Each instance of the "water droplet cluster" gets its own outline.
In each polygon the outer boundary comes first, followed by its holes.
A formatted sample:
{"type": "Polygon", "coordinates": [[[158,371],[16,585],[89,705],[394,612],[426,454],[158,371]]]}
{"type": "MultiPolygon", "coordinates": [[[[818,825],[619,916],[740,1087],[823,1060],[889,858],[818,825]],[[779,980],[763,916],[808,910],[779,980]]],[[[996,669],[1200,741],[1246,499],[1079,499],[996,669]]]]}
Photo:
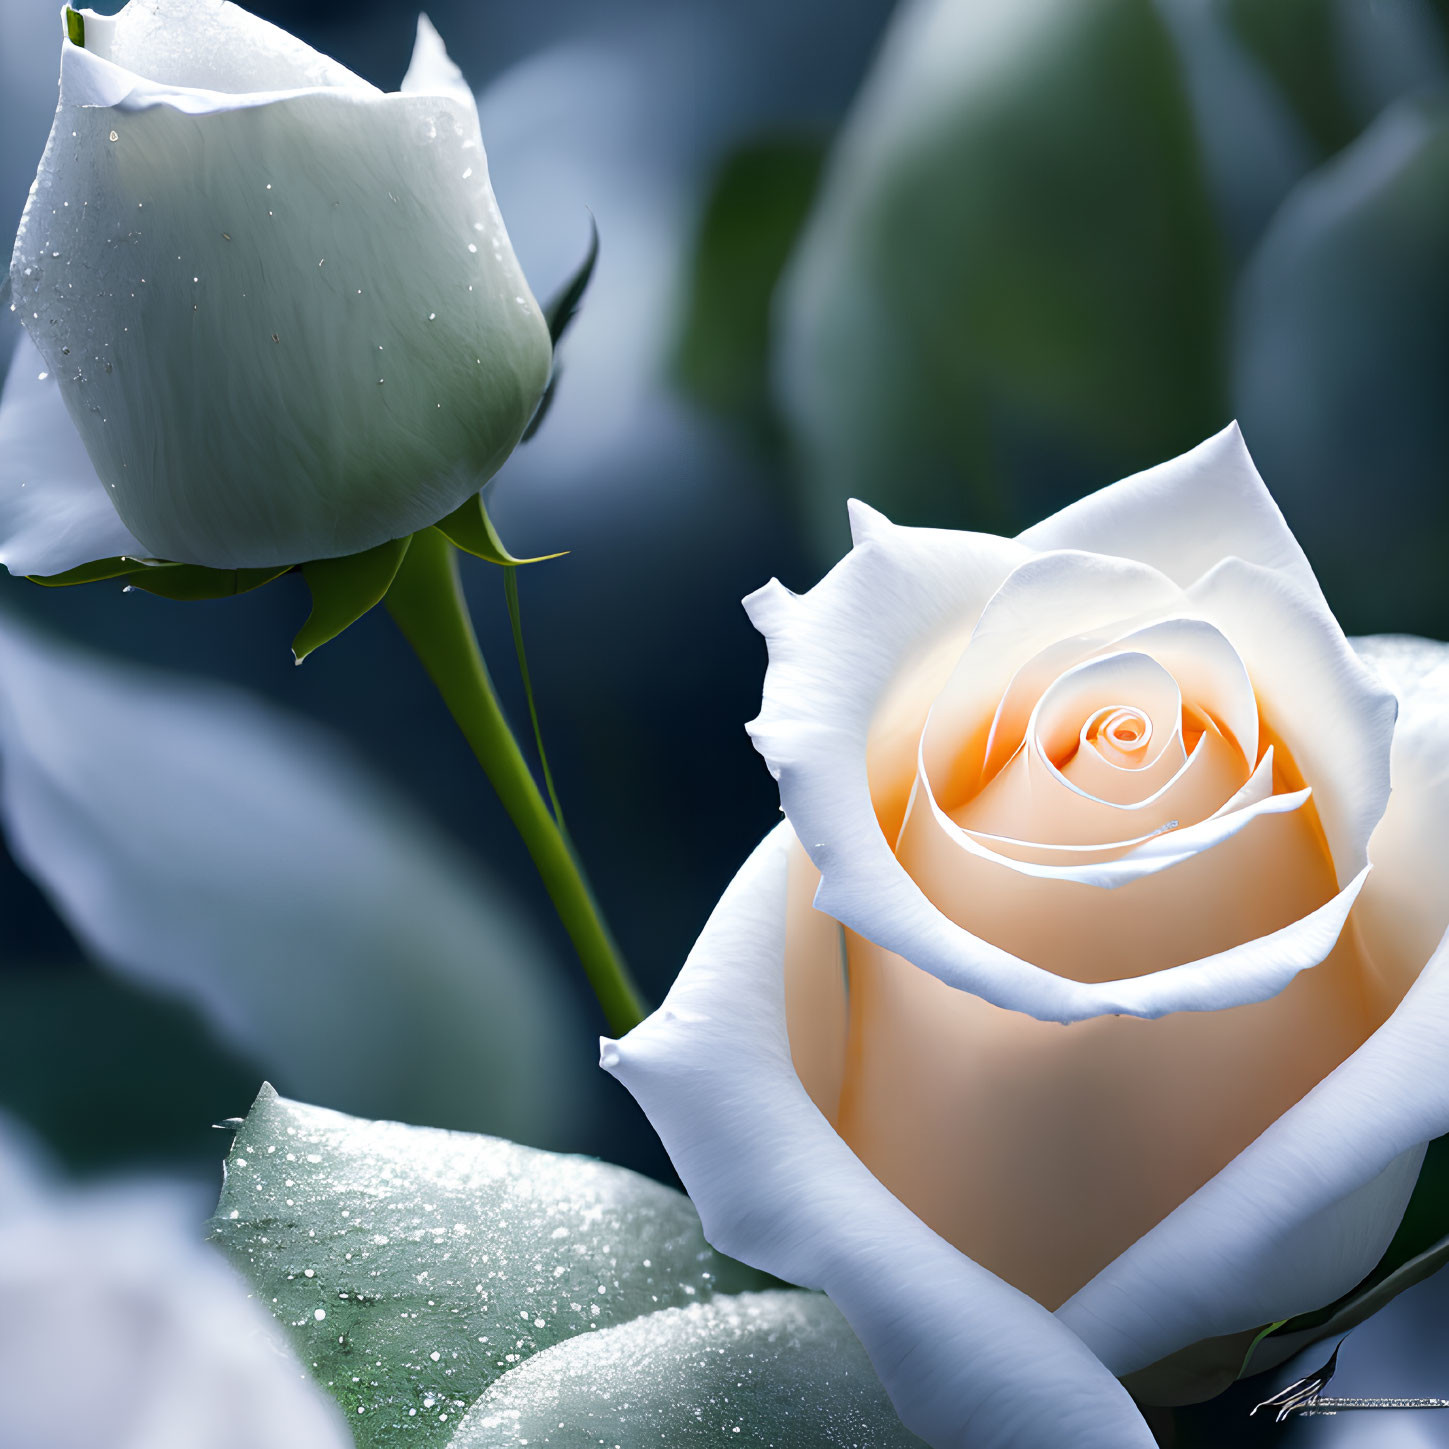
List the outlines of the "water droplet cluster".
{"type": "Polygon", "coordinates": [[[747,1446],[751,1449],[904,1449],[922,1444],[901,1425],[863,1349],[838,1311],[822,1294],[790,1291],[746,1294],[659,1313],[546,1350],[496,1383],[465,1417],[450,1449],[514,1449],[526,1445],[562,1449],[640,1449],[644,1446],[747,1446]]]}
{"type": "Polygon", "coordinates": [[[704,1241],[693,1208],[681,1194],[620,1168],[474,1135],[369,1122],[285,1101],[266,1088],[235,1139],[212,1235],[290,1331],[302,1357],[353,1420],[359,1445],[446,1443],[461,1415],[495,1378],[541,1350],[578,1335],[759,1283],[755,1276],[715,1254],[704,1241]]]}

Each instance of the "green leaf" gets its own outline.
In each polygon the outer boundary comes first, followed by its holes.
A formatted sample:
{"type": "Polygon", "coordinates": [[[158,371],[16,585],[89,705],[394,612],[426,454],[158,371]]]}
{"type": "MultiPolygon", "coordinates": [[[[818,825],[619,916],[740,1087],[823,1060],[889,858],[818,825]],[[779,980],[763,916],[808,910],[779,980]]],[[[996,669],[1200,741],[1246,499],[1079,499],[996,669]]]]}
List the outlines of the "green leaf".
{"type": "Polygon", "coordinates": [[[507,550],[490,519],[481,494],[466,502],[435,526],[442,533],[459,549],[497,565],[514,566],[541,562],[565,556],[565,552],[529,558],[517,558],[507,550]]]}
{"type": "Polygon", "coordinates": [[[467,1414],[450,1449],[520,1449],[526,1445],[548,1445],[552,1449],[653,1449],[727,1444],[767,1449],[906,1449],[923,1444],[901,1424],[862,1347],[842,1316],[822,1294],[780,1291],[716,1299],[710,1303],[652,1313],[631,1322],[571,1340],[536,1355],[498,1381],[467,1414]]]}
{"type": "Polygon", "coordinates": [[[85,47],[85,20],[83,14],[67,6],[64,13],[67,36],[71,43],[79,47],[85,47]]]}
{"type": "Polygon", "coordinates": [[[616,1166],[519,1146],[499,1139],[367,1121],[286,1101],[266,1086],[236,1136],[211,1234],[291,1332],[299,1354],[343,1407],[361,1449],[445,1444],[468,1405],[513,1364],[577,1334],[627,1321],[647,1312],[762,1286],[760,1276],[714,1253],[704,1241],[694,1209],[681,1194],[616,1166]]]}
{"type": "Polygon", "coordinates": [[[782,399],[805,465],[806,500],[822,553],[834,559],[847,540],[845,501],[851,495],[877,505],[898,522],[1015,532],[1083,492],[1189,449],[1230,420],[1224,393],[1224,278],[1220,243],[1177,55],[1153,0],[978,0],[901,9],[831,157],[815,207],[780,292],[782,399]]]}
{"type": "Polygon", "coordinates": [[[315,649],[337,637],[381,601],[394,580],[411,541],[411,535],[353,555],[308,563],[301,568],[312,597],[312,610],[293,642],[294,659],[299,664],[315,649]]]}
{"type": "Polygon", "coordinates": [[[683,389],[703,407],[768,439],[776,432],[770,385],[771,304],[778,279],[807,216],[818,182],[825,148],[817,139],[771,137],[746,144],[727,158],[715,178],[694,241],[682,326],[673,351],[673,371],[683,389]]]}
{"type": "Polygon", "coordinates": [[[1321,153],[1330,154],[1349,142],[1359,130],[1359,120],[1346,96],[1340,7],[1332,0],[1226,0],[1229,21],[1247,49],[1275,82],[1321,153]]]}
{"type": "Polygon", "coordinates": [[[186,564],[167,564],[160,568],[145,567],[128,575],[128,585],[172,600],[190,602],[228,597],[251,591],[289,572],[289,567],[221,570],[186,564]]]}

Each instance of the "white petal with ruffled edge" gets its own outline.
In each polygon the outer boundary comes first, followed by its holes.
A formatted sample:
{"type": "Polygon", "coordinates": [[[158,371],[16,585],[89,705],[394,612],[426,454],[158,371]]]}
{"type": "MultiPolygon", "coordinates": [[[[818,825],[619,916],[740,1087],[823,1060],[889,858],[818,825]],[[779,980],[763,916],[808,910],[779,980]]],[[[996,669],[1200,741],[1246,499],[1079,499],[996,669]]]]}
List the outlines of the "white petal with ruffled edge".
{"type": "Polygon", "coordinates": [[[662,1008],[619,1042],[604,1042],[602,1064],[636,1095],[665,1144],[715,1247],[793,1282],[825,1289],[861,1340],[907,1426],[937,1449],[1056,1449],[1149,1449],[1154,1440],[1123,1389],[1059,1320],[944,1242],[887,1191],[840,1139],[809,1099],[793,1067],[785,1022],[783,965],[787,857],[793,836],[783,823],[762,843],[728,888],[662,1008]]]}
{"type": "Polygon", "coordinates": [[[0,398],[0,563],[16,575],[53,575],[98,559],[123,555],[146,556],[148,551],[131,535],[113,507],[65,407],[58,384],[27,334],[21,335],[0,398]]]}
{"type": "Polygon", "coordinates": [[[1188,452],[1091,494],[1020,534],[1017,541],[1035,550],[1075,549],[1143,561],[1185,588],[1226,557],[1233,556],[1290,574],[1301,586],[1320,592],[1312,569],[1252,461],[1236,422],[1188,452]]]}

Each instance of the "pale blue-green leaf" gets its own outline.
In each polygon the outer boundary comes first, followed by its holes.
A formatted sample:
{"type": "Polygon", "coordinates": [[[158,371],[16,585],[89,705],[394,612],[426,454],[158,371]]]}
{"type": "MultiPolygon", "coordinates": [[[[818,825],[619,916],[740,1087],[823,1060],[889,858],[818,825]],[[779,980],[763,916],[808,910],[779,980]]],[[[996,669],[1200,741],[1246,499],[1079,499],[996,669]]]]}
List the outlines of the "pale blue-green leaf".
{"type": "Polygon", "coordinates": [[[549,1348],[505,1375],[469,1410],[450,1449],[520,1449],[526,1445],[553,1449],[653,1449],[726,1444],[754,1449],[899,1449],[922,1445],[900,1422],[858,1339],[826,1296],[796,1290],[746,1294],[659,1312],[549,1348]]]}
{"type": "Polygon", "coordinates": [[[1335,158],[1306,177],[1278,210],[1240,282],[1233,368],[1234,404],[1248,445],[1340,615],[1362,630],[1401,630],[1441,636],[1449,631],[1449,607],[1441,580],[1449,539],[1449,489],[1444,488],[1444,460],[1449,454],[1449,350],[1449,266],[1449,104],[1441,94],[1394,107],[1335,158]]]}
{"type": "Polygon", "coordinates": [[[546,1145],[561,1141],[587,1106],[592,1044],[566,988],[565,966],[514,898],[357,760],[338,736],[237,690],[104,659],[0,617],[0,806],[10,848],[93,957],[131,981],[194,1004],[227,1043],[289,1091],[350,1111],[501,1133],[546,1145]]]}
{"type": "Polygon", "coordinates": [[[265,1087],[235,1139],[212,1235],[292,1333],[298,1353],[342,1405],[362,1449],[446,1444],[468,1406],[512,1365],[573,1335],[627,1321],[642,1314],[762,1285],[759,1275],[715,1254],[704,1241],[695,1211],[683,1195],[631,1172],[589,1159],[552,1154],[497,1139],[357,1119],[287,1101],[265,1087]]]}

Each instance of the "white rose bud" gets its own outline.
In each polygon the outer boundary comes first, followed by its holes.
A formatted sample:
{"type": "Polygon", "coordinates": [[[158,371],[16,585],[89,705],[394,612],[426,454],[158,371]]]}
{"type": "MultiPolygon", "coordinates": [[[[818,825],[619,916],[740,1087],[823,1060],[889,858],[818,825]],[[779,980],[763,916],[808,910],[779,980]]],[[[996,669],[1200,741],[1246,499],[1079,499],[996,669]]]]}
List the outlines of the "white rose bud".
{"type": "Polygon", "coordinates": [[[10,263],[14,305],[55,381],[117,515],[145,551],[162,558],[220,568],[276,566],[358,552],[433,524],[474,494],[514,448],[548,379],[551,337],[513,252],[492,192],[474,99],[426,18],[401,92],[385,93],[273,26],[222,0],[134,0],[112,18],[83,11],[83,43],[64,41],[58,110],[10,263]]]}

